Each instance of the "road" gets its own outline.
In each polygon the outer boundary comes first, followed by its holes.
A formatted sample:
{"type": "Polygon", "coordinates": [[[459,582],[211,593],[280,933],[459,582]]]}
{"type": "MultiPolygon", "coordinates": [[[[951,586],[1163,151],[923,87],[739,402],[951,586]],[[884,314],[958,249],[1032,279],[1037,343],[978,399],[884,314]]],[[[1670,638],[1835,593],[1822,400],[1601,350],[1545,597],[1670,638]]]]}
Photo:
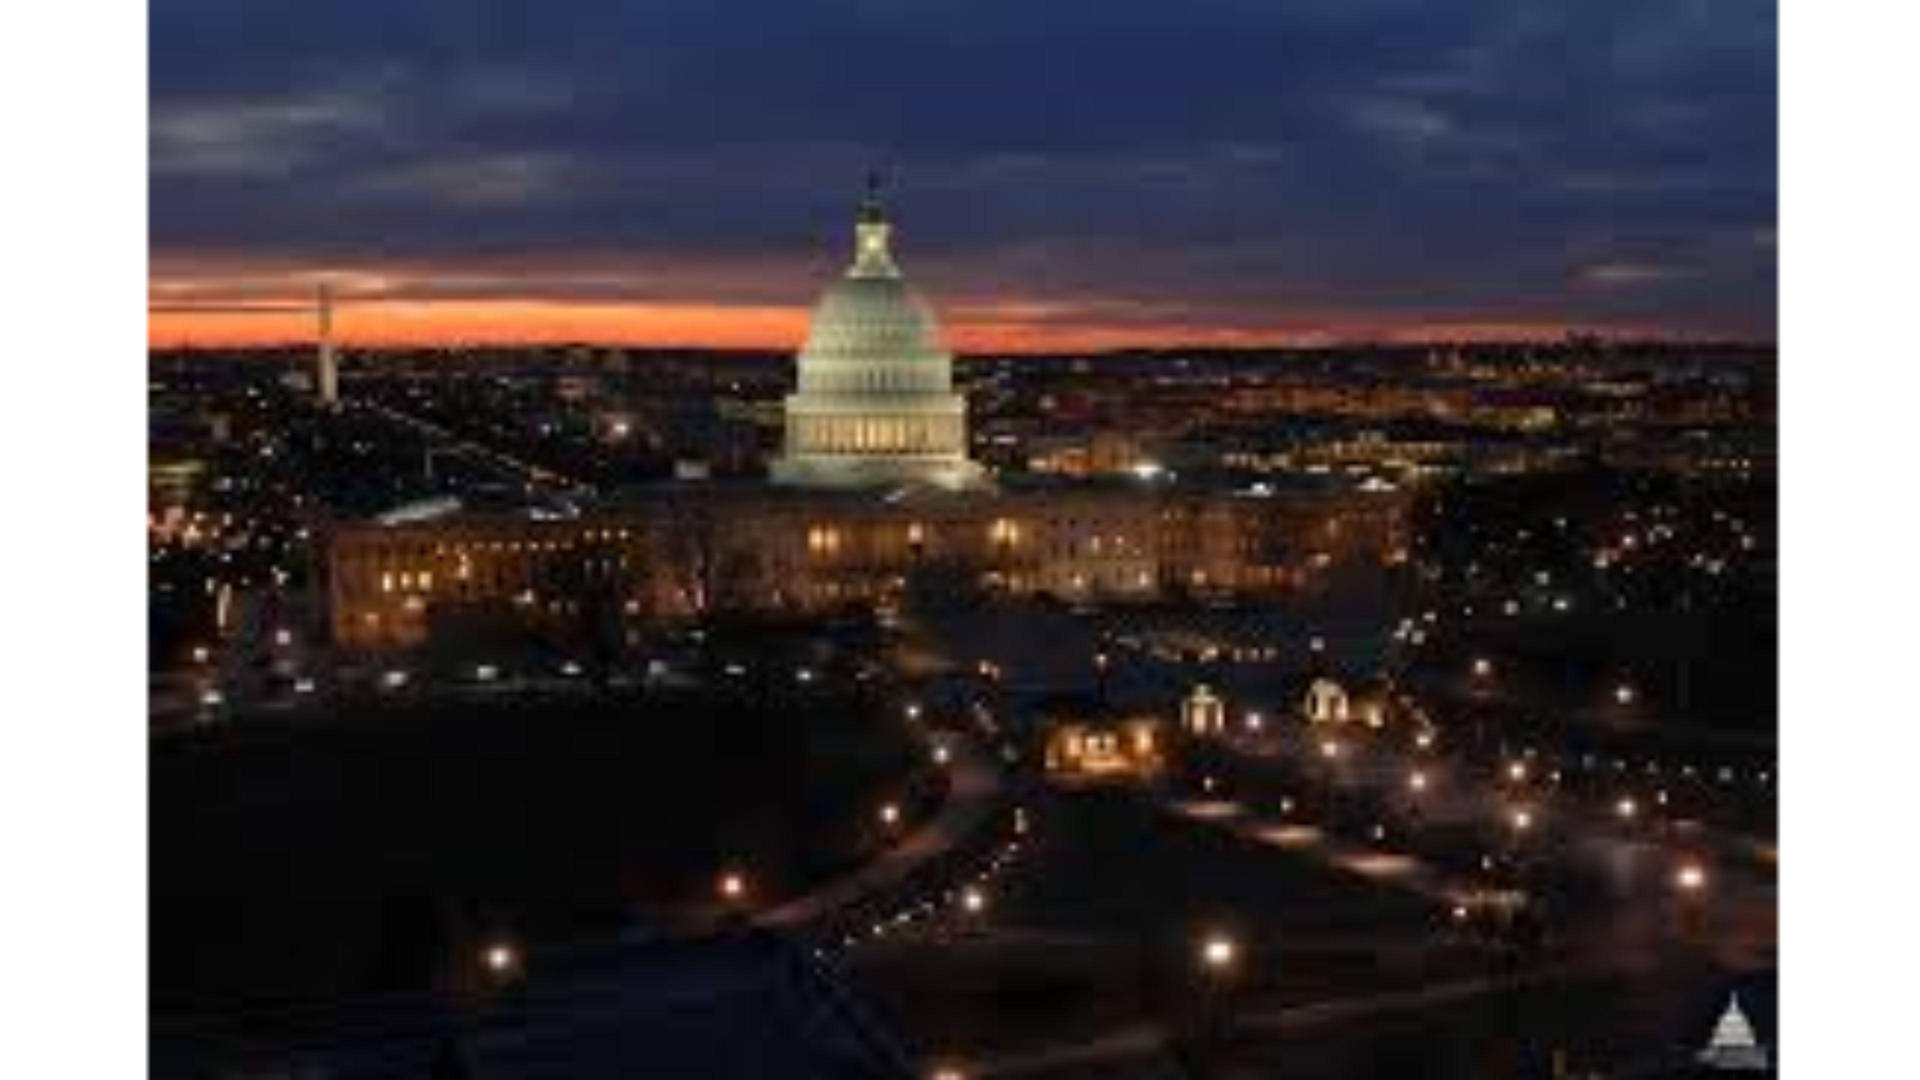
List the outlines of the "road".
{"type": "MultiPolygon", "coordinates": [[[[1162,1075],[1177,1019],[1165,999],[1192,993],[1192,944],[1211,927],[1225,927],[1242,946],[1241,1001],[1234,1011],[1234,1061],[1256,1062],[1280,1048],[1325,1062],[1325,1073],[1254,1071],[1246,1075],[1352,1075],[1371,1050],[1363,1034],[1390,1015],[1455,1013],[1508,1056],[1559,1049],[1592,1067],[1667,1055],[1707,1030],[1695,1011],[1736,973],[1772,970],[1774,890],[1771,865],[1738,836],[1623,829],[1601,809],[1535,799],[1541,818],[1531,882],[1568,889],[1540,960],[1519,968],[1450,922],[1454,903],[1484,884],[1459,871],[1499,829],[1507,795],[1479,789],[1468,764],[1379,745],[1365,754],[1349,744],[1342,777],[1354,789],[1403,785],[1416,759],[1435,778],[1426,809],[1431,839],[1397,833],[1378,845],[1342,833],[1337,823],[1282,813],[1251,778],[1221,777],[1221,798],[1186,791],[1053,793],[1037,801],[1039,840],[1030,860],[997,889],[986,926],[935,925],[850,950],[844,962],[860,987],[937,1060],[957,1060],[970,1074],[1019,1076],[1162,1075]],[[1673,868],[1681,857],[1707,859],[1711,894],[1694,909],[1674,891],[1673,868]],[[1523,987],[1529,1016],[1524,1030],[1511,1022],[1523,987]]],[[[1319,739],[1294,732],[1291,753],[1269,741],[1236,747],[1250,770],[1292,764],[1319,739]]],[[[1479,1077],[1486,1061],[1470,1043],[1446,1048],[1460,1064],[1424,1075],[1479,1077]]],[[[1401,1039],[1406,1048],[1442,1037],[1411,1023],[1401,1039]]]]}

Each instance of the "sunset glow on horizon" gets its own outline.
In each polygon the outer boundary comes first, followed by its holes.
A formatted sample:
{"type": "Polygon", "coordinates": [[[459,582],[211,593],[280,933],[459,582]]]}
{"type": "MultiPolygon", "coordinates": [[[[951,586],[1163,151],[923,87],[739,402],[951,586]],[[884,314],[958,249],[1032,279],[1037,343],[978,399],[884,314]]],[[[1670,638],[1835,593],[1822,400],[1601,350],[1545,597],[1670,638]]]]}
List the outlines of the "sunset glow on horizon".
{"type": "MultiPolygon", "coordinates": [[[[336,307],[335,338],[341,345],[359,347],[446,347],[580,343],[622,347],[745,349],[791,352],[805,340],[810,312],[808,305],[661,303],[601,303],[530,300],[348,300],[336,307]]],[[[1548,323],[1468,322],[1379,325],[1362,322],[1328,322],[1332,329],[1280,325],[1270,328],[1168,323],[1107,326],[1062,317],[1058,308],[1017,304],[946,309],[939,304],[950,348],[963,353],[1071,352],[1164,347],[1310,347],[1363,342],[1383,343],[1559,340],[1571,333],[1595,330],[1622,337],[1673,337],[1656,328],[1625,326],[1599,328],[1548,323]]],[[[290,301],[204,310],[157,305],[148,312],[149,348],[217,348],[301,344],[315,338],[315,313],[311,306],[290,301]]]]}

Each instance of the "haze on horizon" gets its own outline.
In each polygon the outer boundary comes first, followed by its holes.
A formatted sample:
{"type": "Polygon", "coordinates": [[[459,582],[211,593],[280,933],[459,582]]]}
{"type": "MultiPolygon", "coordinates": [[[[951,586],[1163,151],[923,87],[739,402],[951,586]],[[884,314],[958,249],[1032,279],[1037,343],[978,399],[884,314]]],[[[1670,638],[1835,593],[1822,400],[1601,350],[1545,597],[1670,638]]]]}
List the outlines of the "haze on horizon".
{"type": "Polygon", "coordinates": [[[731,0],[679,5],[601,0],[451,5],[402,0],[283,7],[246,0],[156,0],[151,16],[150,344],[291,342],[309,335],[312,284],[324,273],[340,283],[340,337],[350,344],[551,341],[792,348],[816,293],[844,265],[861,175],[876,165],[888,172],[903,268],[936,305],[960,350],[1031,351],[1153,344],[1550,337],[1569,331],[1772,340],[1775,331],[1776,15],[1770,2],[1637,0],[1608,4],[1511,0],[1325,0],[1284,6],[1247,0],[1119,0],[1098,6],[994,0],[943,6],[731,0]]]}

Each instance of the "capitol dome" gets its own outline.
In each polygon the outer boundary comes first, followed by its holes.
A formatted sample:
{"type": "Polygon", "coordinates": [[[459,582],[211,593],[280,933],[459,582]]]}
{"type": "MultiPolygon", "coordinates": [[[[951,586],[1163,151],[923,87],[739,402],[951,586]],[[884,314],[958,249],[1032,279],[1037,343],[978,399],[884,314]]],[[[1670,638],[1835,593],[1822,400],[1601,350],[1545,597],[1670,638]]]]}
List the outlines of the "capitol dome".
{"type": "Polygon", "coordinates": [[[775,482],[804,486],[849,487],[913,484],[960,488],[978,483],[983,471],[966,457],[965,399],[952,390],[951,357],[941,342],[938,322],[929,306],[907,285],[890,253],[891,229],[871,188],[856,225],[855,259],[843,278],[828,288],[814,308],[808,337],[798,356],[796,390],[786,400],[785,454],[772,465],[775,482]]]}
{"type": "Polygon", "coordinates": [[[942,351],[936,318],[923,300],[898,277],[845,278],[826,290],[814,309],[804,353],[817,356],[850,356],[860,352],[877,359],[938,356],[942,351]]]}

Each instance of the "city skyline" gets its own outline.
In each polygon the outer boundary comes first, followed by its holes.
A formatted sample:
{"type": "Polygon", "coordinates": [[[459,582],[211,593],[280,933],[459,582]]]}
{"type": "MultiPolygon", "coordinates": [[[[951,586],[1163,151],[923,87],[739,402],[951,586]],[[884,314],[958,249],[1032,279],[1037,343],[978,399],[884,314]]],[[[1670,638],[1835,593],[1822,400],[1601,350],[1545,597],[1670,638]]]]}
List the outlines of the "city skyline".
{"type": "Polygon", "coordinates": [[[1021,352],[1174,344],[1268,344],[1557,337],[1574,330],[1637,337],[1772,339],[1774,327],[1774,11],[1700,4],[1568,9],[1480,2],[1432,13],[1397,3],[1277,12],[1226,4],[1178,16],[1119,9],[1090,26],[1057,12],[809,10],[638,12],[589,6],[448,28],[447,17],[337,5],[250,21],[214,4],[177,4],[155,21],[152,54],[150,345],[284,343],[312,336],[312,285],[325,274],[340,286],[339,340],[346,345],[559,341],[790,349],[799,342],[812,293],[841,269],[840,229],[868,166],[888,172],[911,274],[934,295],[957,350],[1021,352]]]}

